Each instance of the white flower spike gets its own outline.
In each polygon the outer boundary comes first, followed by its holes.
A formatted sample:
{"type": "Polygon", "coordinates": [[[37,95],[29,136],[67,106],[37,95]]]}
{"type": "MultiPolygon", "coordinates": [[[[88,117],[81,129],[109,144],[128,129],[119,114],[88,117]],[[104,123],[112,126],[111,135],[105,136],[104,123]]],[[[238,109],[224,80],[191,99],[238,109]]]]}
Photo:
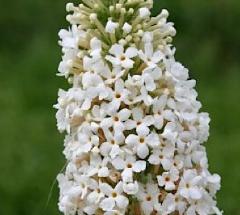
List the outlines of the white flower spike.
{"type": "Polygon", "coordinates": [[[215,196],[220,187],[220,176],[209,173],[207,155],[203,143],[208,140],[210,120],[207,113],[200,113],[201,104],[197,99],[197,93],[194,89],[196,82],[189,79],[189,71],[180,63],[175,60],[175,48],[171,45],[172,38],[176,33],[172,23],[167,22],[168,12],[164,9],[157,17],[151,17],[152,0],[84,0],[77,6],[69,2],[66,7],[70,14],[66,17],[71,26],[68,30],[61,30],[59,34],[63,55],[59,68],[58,76],[64,76],[72,86],[69,90],[59,90],[58,104],[54,106],[57,110],[57,126],[60,132],[66,132],[64,155],[67,160],[67,165],[64,173],[57,177],[60,189],[59,210],[65,215],[190,215],[199,214],[204,215],[223,214],[217,207],[215,196]]]}

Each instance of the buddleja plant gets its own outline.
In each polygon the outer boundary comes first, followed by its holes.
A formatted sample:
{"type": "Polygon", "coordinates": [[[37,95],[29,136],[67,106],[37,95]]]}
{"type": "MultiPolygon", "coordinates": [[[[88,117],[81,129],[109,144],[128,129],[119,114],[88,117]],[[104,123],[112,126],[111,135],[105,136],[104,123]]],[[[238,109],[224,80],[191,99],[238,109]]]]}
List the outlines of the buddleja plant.
{"type": "Polygon", "coordinates": [[[67,30],[61,30],[59,34],[61,41],[63,56],[58,75],[66,77],[72,87],[66,91],[60,89],[57,107],[57,124],[60,131],[66,133],[64,154],[67,160],[66,172],[58,176],[60,191],[59,209],[66,215],[104,215],[157,215],[178,214],[195,215],[222,214],[216,206],[215,195],[220,187],[220,177],[216,174],[211,174],[208,170],[208,162],[205,148],[202,144],[207,140],[209,133],[209,117],[207,113],[200,113],[201,103],[196,100],[198,94],[194,89],[196,82],[189,79],[188,70],[174,59],[175,49],[171,43],[176,32],[172,23],[167,22],[168,12],[164,9],[157,17],[151,17],[152,0],[82,0],[82,4],[75,6],[71,3],[67,4],[67,11],[71,13],[66,17],[72,26],[67,30]]]}

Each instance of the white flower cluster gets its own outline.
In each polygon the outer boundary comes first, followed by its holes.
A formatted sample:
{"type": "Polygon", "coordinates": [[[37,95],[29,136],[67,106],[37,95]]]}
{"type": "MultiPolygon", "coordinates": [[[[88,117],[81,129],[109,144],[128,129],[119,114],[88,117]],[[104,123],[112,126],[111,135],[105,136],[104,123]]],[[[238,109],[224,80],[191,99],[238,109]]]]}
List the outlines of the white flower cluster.
{"type": "Polygon", "coordinates": [[[157,215],[178,214],[195,215],[222,214],[216,206],[215,195],[220,187],[220,176],[208,172],[208,162],[205,148],[202,144],[208,139],[210,120],[207,113],[198,113],[202,105],[196,99],[198,93],[194,90],[195,80],[189,80],[188,70],[173,58],[175,51],[171,44],[172,38],[176,33],[172,23],[167,22],[168,13],[165,9],[157,17],[151,17],[150,10],[152,6],[152,0],[83,0],[81,5],[67,4],[67,11],[73,12],[66,17],[72,26],[69,30],[61,30],[59,34],[61,39],[60,43],[64,55],[59,67],[59,75],[66,77],[72,86],[68,91],[60,90],[57,106],[57,124],[60,131],[66,133],[64,153],[68,162],[65,173],[58,176],[60,188],[59,209],[66,215],[125,215],[157,215]]]}

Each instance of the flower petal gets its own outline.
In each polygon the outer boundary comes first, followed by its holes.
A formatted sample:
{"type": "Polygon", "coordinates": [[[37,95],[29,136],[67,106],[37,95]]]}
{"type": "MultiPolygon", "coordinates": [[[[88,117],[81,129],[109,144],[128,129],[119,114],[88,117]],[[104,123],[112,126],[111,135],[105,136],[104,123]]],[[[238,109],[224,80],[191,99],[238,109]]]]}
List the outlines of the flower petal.
{"type": "Polygon", "coordinates": [[[110,196],[113,191],[113,188],[109,185],[105,183],[100,183],[99,188],[100,189],[102,193],[107,194],[105,195],[110,196]]]}
{"type": "Polygon", "coordinates": [[[152,43],[148,42],[149,43],[145,43],[145,54],[147,58],[151,59],[153,54],[153,48],[152,43]]]}
{"type": "Polygon", "coordinates": [[[124,170],[121,175],[123,180],[125,183],[128,182],[132,182],[133,180],[133,173],[131,168],[128,168],[124,169],[124,170]]]}
{"type": "Polygon", "coordinates": [[[133,120],[128,120],[123,124],[125,125],[125,129],[127,130],[131,130],[135,128],[136,126],[136,122],[133,120]]]}
{"type": "Polygon", "coordinates": [[[185,188],[180,189],[180,192],[179,192],[181,196],[182,196],[187,199],[189,199],[189,190],[185,188]]]}
{"type": "Polygon", "coordinates": [[[144,161],[136,161],[133,165],[133,171],[138,173],[144,171],[146,168],[146,162],[144,161]]]}
{"type": "Polygon", "coordinates": [[[189,189],[189,194],[191,198],[196,200],[201,199],[202,195],[202,194],[198,188],[193,188],[195,187],[189,189]]]}
{"type": "Polygon", "coordinates": [[[153,116],[147,115],[143,120],[144,124],[146,124],[148,126],[152,125],[154,123],[154,119],[153,116]]]}
{"type": "Polygon", "coordinates": [[[158,115],[158,114],[154,116],[155,121],[154,124],[155,127],[160,130],[163,126],[164,122],[163,116],[162,115],[158,115]]]}
{"type": "Polygon", "coordinates": [[[136,121],[141,121],[143,118],[143,110],[140,108],[133,108],[132,111],[133,119],[136,121]]]}
{"type": "Polygon", "coordinates": [[[115,191],[119,194],[121,194],[123,191],[123,183],[121,180],[115,187],[114,191],[115,191]]]}
{"type": "Polygon", "coordinates": [[[122,45],[116,44],[114,44],[109,51],[109,53],[115,56],[120,56],[124,53],[124,49],[122,45]]]}
{"type": "Polygon", "coordinates": [[[100,151],[103,156],[107,156],[111,150],[112,146],[109,144],[111,143],[105,142],[103,143],[102,143],[100,147],[100,151]]]}
{"type": "Polygon", "coordinates": [[[111,152],[110,153],[111,158],[113,159],[120,154],[121,150],[119,146],[120,145],[114,145],[112,148],[111,152]]]}
{"type": "Polygon", "coordinates": [[[124,59],[126,60],[122,61],[121,66],[122,64],[122,67],[126,69],[130,69],[133,68],[134,63],[135,62],[129,59],[124,59]]]}
{"type": "Polygon", "coordinates": [[[149,163],[155,165],[159,165],[161,161],[159,157],[159,156],[152,154],[154,155],[150,155],[149,160],[148,158],[149,163]]]}
{"type": "Polygon", "coordinates": [[[131,111],[125,108],[126,109],[122,109],[118,114],[119,118],[121,121],[125,121],[130,117],[131,113],[131,111]]]}
{"type": "Polygon", "coordinates": [[[138,136],[134,135],[135,134],[130,134],[126,139],[125,141],[127,145],[131,145],[132,146],[138,143],[138,138],[139,140],[138,136]]]}
{"type": "Polygon", "coordinates": [[[109,175],[109,171],[107,167],[103,167],[99,169],[98,173],[98,177],[108,177],[109,175]]]}
{"type": "Polygon", "coordinates": [[[175,189],[176,186],[175,185],[172,181],[170,181],[165,184],[165,188],[167,191],[171,191],[175,189]]]}
{"type": "Polygon", "coordinates": [[[116,79],[115,86],[115,91],[119,93],[123,93],[122,92],[124,88],[124,81],[122,79],[118,79],[117,81],[116,79]]]}
{"type": "Polygon", "coordinates": [[[142,124],[136,127],[138,128],[136,129],[137,133],[140,137],[145,137],[149,134],[150,130],[145,124],[142,124]]]}
{"type": "Polygon", "coordinates": [[[141,159],[145,159],[148,155],[149,153],[149,149],[146,144],[140,144],[139,146],[138,144],[137,150],[137,154],[141,159]]]}
{"type": "Polygon", "coordinates": [[[157,63],[164,58],[164,54],[160,51],[158,51],[154,53],[152,59],[153,62],[156,63],[157,63]]]}
{"type": "Polygon", "coordinates": [[[155,133],[151,133],[146,139],[147,144],[152,147],[154,147],[152,148],[156,147],[160,145],[160,141],[159,136],[155,133]]]}
{"type": "Polygon", "coordinates": [[[113,198],[107,198],[105,199],[100,203],[100,207],[105,211],[110,211],[114,208],[115,204],[115,200],[114,202],[113,198]]]}
{"type": "Polygon", "coordinates": [[[118,170],[121,170],[125,168],[125,164],[124,160],[118,157],[119,158],[115,158],[112,162],[113,166],[118,170]]]}
{"type": "Polygon", "coordinates": [[[129,182],[131,183],[124,183],[123,185],[123,189],[126,194],[131,195],[135,195],[138,191],[139,187],[137,181],[133,182],[135,183],[129,182]]]}
{"type": "Polygon", "coordinates": [[[106,60],[110,62],[114,65],[118,66],[122,64],[121,63],[120,59],[113,57],[109,55],[108,54],[105,58],[106,60]]]}
{"type": "Polygon", "coordinates": [[[152,91],[156,89],[156,85],[152,77],[148,74],[144,74],[145,85],[147,90],[151,92],[152,91]]]}
{"type": "Polygon", "coordinates": [[[132,58],[134,57],[137,56],[138,52],[136,48],[132,47],[129,47],[126,51],[125,55],[127,56],[125,57],[132,58]]]}
{"type": "Polygon", "coordinates": [[[116,201],[117,206],[122,209],[124,209],[128,206],[129,202],[128,198],[124,197],[126,196],[119,195],[121,196],[117,196],[116,201]]]}

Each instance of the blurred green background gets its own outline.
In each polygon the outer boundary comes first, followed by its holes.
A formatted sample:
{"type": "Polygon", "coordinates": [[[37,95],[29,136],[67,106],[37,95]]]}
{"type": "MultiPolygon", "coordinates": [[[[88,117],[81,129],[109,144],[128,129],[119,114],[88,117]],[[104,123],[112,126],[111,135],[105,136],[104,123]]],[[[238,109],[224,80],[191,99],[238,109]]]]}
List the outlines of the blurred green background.
{"type": "MultiPolygon", "coordinates": [[[[57,34],[59,29],[67,26],[64,0],[53,1],[47,0],[16,0],[11,2],[0,0],[0,24],[1,28],[0,39],[0,156],[0,215],[54,215],[60,214],[57,209],[58,188],[55,184],[48,206],[45,208],[54,178],[64,165],[64,158],[61,153],[63,146],[63,136],[58,134],[55,124],[55,110],[51,107],[56,101],[58,88],[67,88],[66,83],[64,79],[56,77],[57,67],[61,57],[61,51],[57,43],[58,39],[57,34]]],[[[174,43],[177,48],[177,59],[190,69],[192,77],[198,80],[199,99],[203,102],[203,111],[209,111],[212,119],[210,140],[207,145],[211,171],[220,173],[222,177],[222,189],[218,196],[219,207],[224,210],[225,214],[240,215],[240,188],[240,172],[239,168],[240,160],[240,63],[239,59],[240,43],[240,30],[239,26],[240,12],[240,0],[211,0],[207,1],[177,0],[156,0],[154,13],[159,12],[161,8],[166,8],[171,12],[170,20],[175,22],[178,33],[174,43]]]]}

